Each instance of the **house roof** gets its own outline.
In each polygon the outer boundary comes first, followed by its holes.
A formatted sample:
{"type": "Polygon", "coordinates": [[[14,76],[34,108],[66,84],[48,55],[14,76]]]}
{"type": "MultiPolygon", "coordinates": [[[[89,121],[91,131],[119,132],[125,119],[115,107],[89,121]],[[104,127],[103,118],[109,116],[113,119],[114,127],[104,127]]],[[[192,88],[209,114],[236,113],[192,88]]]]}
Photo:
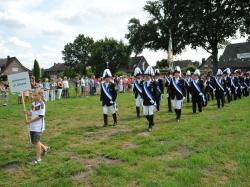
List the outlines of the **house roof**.
{"type": "Polygon", "coordinates": [[[134,70],[140,63],[141,62],[143,61],[146,62],[147,65],[149,65],[147,61],[144,56],[136,56],[131,58],[131,63],[128,69],[128,72],[133,72],[134,70]]]}
{"type": "Polygon", "coordinates": [[[245,43],[228,44],[230,45],[226,46],[225,50],[221,58],[227,60],[231,58],[232,59],[233,59],[237,58],[237,54],[244,53],[250,53],[250,42],[244,42],[245,43]]]}
{"type": "Polygon", "coordinates": [[[197,67],[199,66],[199,62],[198,61],[184,60],[177,60],[179,61],[174,61],[173,64],[175,66],[180,66],[180,68],[182,68],[186,67],[191,64],[197,67]]]}
{"type": "Polygon", "coordinates": [[[63,63],[53,63],[55,64],[51,67],[45,70],[45,71],[50,72],[60,72],[65,70],[65,64],[63,63]]]}
{"type": "Polygon", "coordinates": [[[6,57],[8,58],[4,58],[0,59],[0,64],[1,72],[2,72],[14,61],[15,61],[25,70],[29,72],[31,72],[31,70],[30,70],[24,66],[22,64],[16,57],[6,57]]]}
{"type": "Polygon", "coordinates": [[[222,68],[250,68],[250,57],[242,58],[238,58],[239,53],[240,54],[244,54],[249,53],[250,55],[250,42],[243,42],[245,43],[241,43],[231,44],[226,47],[224,52],[219,61],[219,67],[222,68]]]}

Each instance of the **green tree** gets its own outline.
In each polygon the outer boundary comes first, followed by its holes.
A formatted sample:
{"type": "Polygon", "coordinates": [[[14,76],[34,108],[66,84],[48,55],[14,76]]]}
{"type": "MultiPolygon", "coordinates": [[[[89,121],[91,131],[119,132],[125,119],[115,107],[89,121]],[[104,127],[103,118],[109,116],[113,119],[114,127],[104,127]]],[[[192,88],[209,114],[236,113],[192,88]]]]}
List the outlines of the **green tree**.
{"type": "Polygon", "coordinates": [[[197,69],[194,65],[190,64],[185,68],[184,72],[187,72],[188,70],[193,73],[196,69],[197,69]]]}
{"type": "MultiPolygon", "coordinates": [[[[173,1],[160,0],[158,1],[147,1],[147,3],[144,7],[144,10],[149,14],[150,18],[145,24],[141,24],[139,19],[134,18],[130,19],[128,26],[129,33],[124,36],[129,40],[129,45],[131,50],[137,54],[142,53],[143,49],[147,48],[153,50],[162,50],[167,51],[169,44],[169,37],[170,39],[169,31],[170,28],[172,33],[173,47],[173,53],[176,54],[180,53],[185,47],[187,43],[186,38],[184,35],[182,24],[183,13],[182,9],[174,9],[175,4],[177,0],[173,1]]],[[[185,0],[180,0],[180,6],[182,1],[185,0]]]]}
{"type": "Polygon", "coordinates": [[[91,52],[94,44],[94,40],[92,38],[88,37],[86,37],[82,34],[81,34],[77,36],[73,43],[69,43],[65,45],[63,52],[62,50],[63,58],[64,62],[65,60],[65,64],[68,68],[66,73],[72,74],[72,70],[75,71],[76,74],[81,74],[86,73],[86,68],[89,62],[89,60],[91,56],[91,52]]]}
{"type": "Polygon", "coordinates": [[[33,70],[33,74],[35,78],[36,81],[40,79],[41,77],[41,70],[38,62],[35,58],[34,63],[33,70]]]}
{"type": "Polygon", "coordinates": [[[169,67],[168,60],[167,59],[163,59],[161,60],[156,62],[156,68],[163,69],[168,68],[169,67]]]}
{"type": "Polygon", "coordinates": [[[111,38],[106,38],[95,42],[95,43],[93,47],[89,64],[92,68],[92,71],[98,76],[102,75],[103,70],[108,66],[112,73],[116,73],[119,70],[124,68],[128,68],[129,63],[130,59],[130,51],[128,46],[126,45],[121,41],[116,41],[115,39],[111,38]]]}
{"type": "Polygon", "coordinates": [[[214,72],[218,66],[218,49],[226,44],[228,38],[236,36],[237,31],[240,30],[242,36],[243,35],[248,32],[247,28],[250,11],[249,0],[192,0],[188,1],[184,0],[159,0],[157,1],[148,1],[144,7],[144,10],[150,15],[150,20],[144,24],[141,24],[139,20],[134,18],[130,20],[128,28],[130,33],[125,36],[129,41],[131,48],[134,52],[138,51],[140,52],[145,48],[156,50],[162,49],[163,50],[167,50],[168,46],[169,36],[168,32],[171,28],[173,41],[173,50],[174,54],[181,53],[184,48],[189,44],[193,48],[201,47],[213,55],[213,60],[214,72]],[[137,41],[137,37],[141,37],[142,41],[137,41]]]}

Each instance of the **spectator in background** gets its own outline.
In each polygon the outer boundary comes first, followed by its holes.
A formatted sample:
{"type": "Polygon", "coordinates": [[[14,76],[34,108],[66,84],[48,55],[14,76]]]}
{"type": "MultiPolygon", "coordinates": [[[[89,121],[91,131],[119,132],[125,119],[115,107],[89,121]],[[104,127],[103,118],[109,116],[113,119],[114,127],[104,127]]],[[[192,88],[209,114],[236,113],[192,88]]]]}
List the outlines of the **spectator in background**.
{"type": "Polygon", "coordinates": [[[7,106],[8,104],[8,96],[9,86],[7,81],[0,83],[0,89],[2,96],[2,104],[3,106],[7,106]]]}
{"type": "Polygon", "coordinates": [[[100,95],[101,91],[101,80],[102,82],[101,78],[99,79],[97,79],[96,85],[95,89],[96,87],[96,95],[100,95]]]}
{"type": "Polygon", "coordinates": [[[80,94],[80,88],[81,90],[80,85],[80,81],[78,76],[77,76],[75,81],[74,82],[75,88],[75,92],[76,96],[79,96],[80,94]]]}
{"type": "Polygon", "coordinates": [[[55,101],[56,95],[57,84],[56,79],[54,79],[50,86],[50,91],[51,101],[55,101]]]}
{"type": "Polygon", "coordinates": [[[85,94],[83,95],[88,96],[89,96],[89,78],[86,76],[84,80],[85,82],[85,94]]]}
{"type": "Polygon", "coordinates": [[[23,92],[23,96],[24,96],[25,103],[29,103],[30,101],[30,92],[31,91],[27,90],[23,92]]]}
{"type": "Polygon", "coordinates": [[[65,75],[63,82],[63,97],[65,98],[69,98],[69,83],[66,76],[65,75]]]}
{"type": "Polygon", "coordinates": [[[85,78],[83,75],[80,81],[81,91],[81,96],[84,96],[85,88],[85,78]]]}
{"type": "Polygon", "coordinates": [[[48,78],[45,78],[43,84],[43,91],[44,89],[43,94],[43,98],[45,102],[48,102],[49,101],[49,97],[50,85],[48,81],[48,78]]]}
{"type": "Polygon", "coordinates": [[[90,80],[89,86],[90,84],[90,96],[94,96],[94,91],[95,85],[94,80],[92,77],[90,80]]]}
{"type": "Polygon", "coordinates": [[[62,95],[63,87],[63,82],[61,78],[59,78],[57,82],[57,99],[59,99],[60,100],[62,95]]]}
{"type": "Polygon", "coordinates": [[[119,87],[119,92],[121,92],[119,93],[124,92],[124,86],[123,79],[124,78],[120,77],[117,79],[119,87]]]}

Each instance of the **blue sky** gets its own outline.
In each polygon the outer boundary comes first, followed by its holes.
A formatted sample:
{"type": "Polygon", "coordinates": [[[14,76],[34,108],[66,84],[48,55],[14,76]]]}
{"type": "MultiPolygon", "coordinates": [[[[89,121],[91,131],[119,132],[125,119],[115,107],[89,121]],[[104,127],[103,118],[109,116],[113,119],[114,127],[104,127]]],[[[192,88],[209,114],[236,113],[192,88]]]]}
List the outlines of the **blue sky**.
{"type": "MultiPolygon", "coordinates": [[[[0,58],[4,58],[8,56],[16,56],[27,68],[32,68],[34,59],[38,60],[41,67],[46,68],[50,67],[56,62],[63,62],[61,52],[65,44],[73,41],[78,34],[83,34],[92,37],[96,40],[106,37],[112,37],[118,40],[122,39],[127,42],[124,37],[127,32],[127,27],[129,19],[133,17],[139,18],[142,22],[148,20],[148,15],[142,10],[147,0],[0,0],[0,58]]],[[[181,54],[175,57],[175,59],[188,59],[201,61],[202,58],[206,58],[210,55],[201,49],[195,50],[188,49],[181,54]]],[[[156,61],[167,57],[166,52],[160,51],[157,52],[146,50],[142,53],[153,66],[156,61]]],[[[247,39],[240,38],[238,39],[232,39],[232,43],[243,42],[247,39]]],[[[219,52],[222,54],[223,50],[219,52]]]]}

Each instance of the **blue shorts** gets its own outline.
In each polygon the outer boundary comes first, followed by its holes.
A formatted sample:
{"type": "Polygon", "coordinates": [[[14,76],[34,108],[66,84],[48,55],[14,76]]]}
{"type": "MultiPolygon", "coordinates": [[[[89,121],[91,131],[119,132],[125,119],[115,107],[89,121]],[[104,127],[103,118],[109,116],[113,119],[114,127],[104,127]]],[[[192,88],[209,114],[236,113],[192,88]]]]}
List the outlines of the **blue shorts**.
{"type": "Polygon", "coordinates": [[[39,142],[41,137],[41,132],[30,131],[30,136],[32,144],[33,143],[39,142]]]}

